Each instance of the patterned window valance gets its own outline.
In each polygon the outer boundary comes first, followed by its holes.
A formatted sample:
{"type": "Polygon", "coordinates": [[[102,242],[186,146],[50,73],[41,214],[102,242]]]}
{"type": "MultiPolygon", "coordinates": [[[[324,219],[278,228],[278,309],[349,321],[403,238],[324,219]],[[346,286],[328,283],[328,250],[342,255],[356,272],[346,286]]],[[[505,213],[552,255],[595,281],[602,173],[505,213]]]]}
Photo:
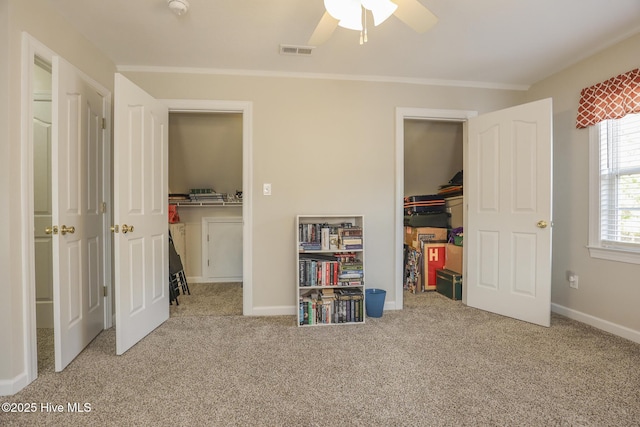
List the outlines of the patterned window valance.
{"type": "Polygon", "coordinates": [[[584,128],[608,119],[615,119],[620,118],[630,113],[640,113],[640,69],[635,69],[615,77],[582,90],[578,111],[576,126],[578,128],[584,128]]]}

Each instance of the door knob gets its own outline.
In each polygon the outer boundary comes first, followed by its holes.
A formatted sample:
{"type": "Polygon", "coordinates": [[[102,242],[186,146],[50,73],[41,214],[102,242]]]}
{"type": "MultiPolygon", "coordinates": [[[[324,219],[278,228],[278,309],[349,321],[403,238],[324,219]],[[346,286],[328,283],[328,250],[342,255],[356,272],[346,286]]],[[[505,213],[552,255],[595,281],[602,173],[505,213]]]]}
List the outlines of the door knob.
{"type": "Polygon", "coordinates": [[[65,227],[67,226],[63,225],[60,228],[60,234],[64,235],[68,233],[70,234],[74,234],[75,232],[75,227],[73,226],[65,227]]]}
{"type": "Polygon", "coordinates": [[[548,225],[547,221],[541,220],[537,222],[537,227],[541,228],[542,229],[546,228],[548,225]]]}
{"type": "Polygon", "coordinates": [[[116,223],[116,225],[110,227],[110,230],[115,233],[118,233],[119,231],[119,227],[116,223]]]}
{"type": "Polygon", "coordinates": [[[124,223],[121,227],[121,230],[123,234],[126,234],[128,232],[133,232],[134,230],[134,225],[128,226],[125,224],[124,223]]]}
{"type": "Polygon", "coordinates": [[[53,226],[51,227],[46,227],[45,230],[45,234],[49,235],[54,234],[58,234],[58,228],[57,226],[53,226]]]}

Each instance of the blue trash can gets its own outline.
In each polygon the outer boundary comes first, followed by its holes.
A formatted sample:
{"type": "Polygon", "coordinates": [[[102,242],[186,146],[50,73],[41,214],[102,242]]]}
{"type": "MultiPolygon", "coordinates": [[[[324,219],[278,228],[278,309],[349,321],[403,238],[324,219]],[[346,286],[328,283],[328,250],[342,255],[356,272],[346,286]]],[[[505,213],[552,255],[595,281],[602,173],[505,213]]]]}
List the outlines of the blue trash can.
{"type": "Polygon", "coordinates": [[[387,291],[380,289],[373,288],[365,290],[365,303],[366,313],[367,317],[373,317],[377,318],[382,317],[386,292],[387,291]]]}

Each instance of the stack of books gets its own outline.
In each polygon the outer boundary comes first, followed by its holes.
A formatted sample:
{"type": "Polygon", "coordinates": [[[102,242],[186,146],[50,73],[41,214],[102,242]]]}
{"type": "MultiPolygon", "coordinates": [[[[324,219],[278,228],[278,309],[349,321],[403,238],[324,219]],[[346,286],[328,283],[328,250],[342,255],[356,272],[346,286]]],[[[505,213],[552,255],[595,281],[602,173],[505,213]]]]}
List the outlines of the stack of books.
{"type": "Polygon", "coordinates": [[[338,279],[341,286],[359,286],[363,285],[363,278],[364,274],[363,263],[360,259],[354,257],[350,258],[346,261],[340,262],[339,267],[338,279]]]}
{"type": "Polygon", "coordinates": [[[357,226],[353,226],[349,227],[338,228],[339,249],[344,250],[358,250],[363,249],[363,239],[362,228],[357,226]]]}

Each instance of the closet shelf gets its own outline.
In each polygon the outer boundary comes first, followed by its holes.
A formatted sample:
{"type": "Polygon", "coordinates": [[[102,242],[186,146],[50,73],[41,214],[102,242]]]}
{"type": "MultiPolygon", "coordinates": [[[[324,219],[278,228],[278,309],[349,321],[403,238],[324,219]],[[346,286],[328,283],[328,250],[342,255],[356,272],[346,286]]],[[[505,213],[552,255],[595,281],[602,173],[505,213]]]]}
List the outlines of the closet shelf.
{"type": "Polygon", "coordinates": [[[175,205],[179,207],[235,207],[242,206],[242,201],[169,201],[169,205],[175,205]]]}

